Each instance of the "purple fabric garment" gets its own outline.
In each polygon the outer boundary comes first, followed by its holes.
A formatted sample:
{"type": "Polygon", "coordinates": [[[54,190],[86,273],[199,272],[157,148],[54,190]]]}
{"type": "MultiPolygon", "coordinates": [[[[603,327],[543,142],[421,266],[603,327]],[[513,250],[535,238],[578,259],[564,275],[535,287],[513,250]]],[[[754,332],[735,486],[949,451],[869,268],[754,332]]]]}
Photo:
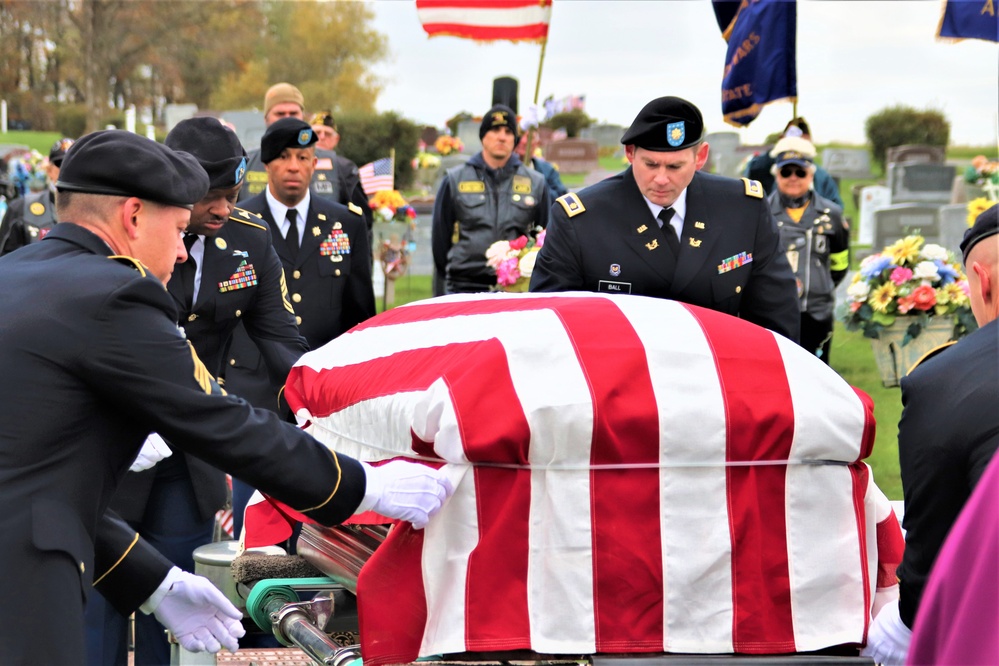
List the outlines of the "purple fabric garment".
{"type": "Polygon", "coordinates": [[[933,569],[917,615],[907,663],[915,665],[930,664],[999,665],[999,456],[995,456],[987,469],[947,538],[933,569]]]}

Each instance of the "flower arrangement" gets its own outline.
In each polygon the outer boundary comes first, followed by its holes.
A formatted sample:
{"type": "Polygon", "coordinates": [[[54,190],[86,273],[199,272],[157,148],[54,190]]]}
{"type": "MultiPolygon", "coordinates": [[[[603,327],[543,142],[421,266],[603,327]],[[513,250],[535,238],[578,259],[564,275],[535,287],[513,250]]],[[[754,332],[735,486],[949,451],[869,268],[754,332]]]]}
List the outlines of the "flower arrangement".
{"type": "Polygon", "coordinates": [[[932,317],[955,317],[955,332],[958,337],[974,329],[975,325],[969,305],[969,289],[966,277],[951,253],[940,245],[924,244],[924,237],[913,235],[902,239],[886,247],[880,252],[864,259],[847,290],[848,301],[841,317],[848,330],[862,330],[865,337],[878,339],[882,330],[894,324],[900,316],[909,324],[902,343],[903,347],[919,335],[932,317]]]}
{"type": "Polygon", "coordinates": [[[412,166],[414,170],[429,169],[435,169],[439,167],[441,163],[440,157],[432,153],[424,152],[419,152],[415,158],[413,159],[412,166]]]}
{"type": "Polygon", "coordinates": [[[462,151],[464,146],[462,141],[458,138],[447,135],[440,135],[435,142],[435,148],[441,156],[445,156],[462,151]]]}
{"type": "Polygon", "coordinates": [[[501,240],[494,243],[488,248],[485,254],[487,264],[495,269],[497,277],[497,290],[512,292],[526,292],[533,272],[538,252],[543,245],[546,231],[542,230],[538,233],[536,238],[521,236],[514,240],[510,241],[501,240]]]}
{"type": "Polygon", "coordinates": [[[985,211],[995,205],[997,205],[997,201],[991,200],[985,197],[978,197],[968,202],[967,207],[968,212],[967,221],[969,227],[973,225],[978,216],[985,211]]]}
{"type": "Polygon", "coordinates": [[[381,190],[369,199],[369,207],[374,211],[374,222],[406,222],[414,226],[417,213],[408,203],[397,190],[381,190]]]}
{"type": "Polygon", "coordinates": [[[978,155],[972,159],[971,166],[967,167],[964,176],[967,183],[979,186],[984,186],[988,183],[999,184],[999,162],[989,160],[983,155],[978,155]]]}

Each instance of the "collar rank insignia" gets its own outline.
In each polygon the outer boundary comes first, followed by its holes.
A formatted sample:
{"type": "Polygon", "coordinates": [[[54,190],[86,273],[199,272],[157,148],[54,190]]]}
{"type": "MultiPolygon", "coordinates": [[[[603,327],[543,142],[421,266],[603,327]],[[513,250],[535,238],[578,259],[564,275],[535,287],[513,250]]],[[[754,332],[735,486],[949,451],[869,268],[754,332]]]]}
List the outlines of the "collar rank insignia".
{"type": "Polygon", "coordinates": [[[327,218],[325,214],[323,213],[319,213],[318,215],[318,219],[321,221],[325,221],[327,218]]]}
{"type": "Polygon", "coordinates": [[[321,231],[319,227],[315,226],[311,228],[311,232],[314,237],[317,237],[321,235],[321,231]]]}
{"type": "Polygon", "coordinates": [[[697,229],[701,229],[701,230],[705,229],[705,225],[704,223],[700,221],[696,221],[693,226],[697,229]]]}
{"type": "Polygon", "coordinates": [[[654,240],[650,242],[645,244],[648,250],[655,250],[658,246],[658,240],[656,239],[652,239],[654,240]]]}
{"type": "Polygon", "coordinates": [[[643,233],[648,229],[647,225],[644,224],[637,228],[637,232],[639,233],[643,233]]]}
{"type": "Polygon", "coordinates": [[[258,281],[257,275],[253,266],[244,259],[237,268],[234,274],[227,279],[218,284],[220,293],[224,293],[237,290],[243,289],[257,285],[258,281]]]}
{"type": "Polygon", "coordinates": [[[702,243],[702,239],[694,239],[693,237],[689,237],[688,240],[689,240],[689,244],[691,247],[698,248],[700,247],[702,243]]]}
{"type": "Polygon", "coordinates": [[[330,256],[332,261],[338,261],[342,260],[342,255],[349,255],[351,252],[350,240],[348,234],[340,230],[334,230],[327,238],[323,240],[320,246],[320,254],[323,256],[330,256]]]}

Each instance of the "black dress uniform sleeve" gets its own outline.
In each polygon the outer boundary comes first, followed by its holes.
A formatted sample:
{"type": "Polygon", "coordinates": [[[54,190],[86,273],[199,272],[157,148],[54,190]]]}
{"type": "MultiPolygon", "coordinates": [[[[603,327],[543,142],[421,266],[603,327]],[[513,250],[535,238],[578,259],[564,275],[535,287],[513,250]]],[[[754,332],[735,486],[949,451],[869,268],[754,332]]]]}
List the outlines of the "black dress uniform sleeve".
{"type": "Polygon", "coordinates": [[[335,524],[350,516],[363,498],[365,482],[363,469],[355,460],[339,457],[305,433],[266,410],[256,410],[239,398],[225,395],[172,321],[175,311],[172,301],[160,282],[151,276],[133,279],[110,294],[97,315],[96,339],[89,341],[89,353],[80,360],[81,369],[96,394],[119,405],[122,413],[158,433],[186,452],[224,470],[322,523],[335,524]]]}
{"type": "Polygon", "coordinates": [[[93,587],[123,615],[131,614],[154,593],[172,566],[171,562],[140,537],[138,533],[112,512],[107,511],[98,525],[95,543],[94,576],[93,587]]]}
{"type": "Polygon", "coordinates": [[[800,334],[800,312],[795,280],[780,243],[779,231],[774,217],[765,198],[760,198],[757,205],[756,237],[754,247],[751,277],[743,293],[739,311],[740,317],[771,330],[797,342],[800,334]]]}
{"type": "Polygon", "coordinates": [[[550,208],[550,220],[548,224],[544,243],[537,257],[530,283],[530,292],[555,292],[585,290],[583,264],[580,252],[581,246],[576,228],[561,204],[555,203],[550,208]]]}
{"type": "Polygon", "coordinates": [[[25,245],[23,223],[24,196],[11,201],[0,224],[0,256],[5,255],[25,245]]]}

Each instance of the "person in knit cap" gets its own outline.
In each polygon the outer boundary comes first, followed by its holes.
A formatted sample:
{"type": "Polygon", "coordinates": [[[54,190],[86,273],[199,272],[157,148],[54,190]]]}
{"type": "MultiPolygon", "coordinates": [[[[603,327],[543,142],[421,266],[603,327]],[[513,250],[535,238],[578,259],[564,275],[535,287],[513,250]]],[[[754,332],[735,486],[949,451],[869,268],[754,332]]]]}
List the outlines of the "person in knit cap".
{"type": "Polygon", "coordinates": [[[483,117],[479,131],[482,149],[465,163],[448,169],[435,200],[432,225],[432,246],[435,269],[442,280],[443,293],[468,293],[489,291],[497,285],[495,270],[486,263],[485,251],[498,240],[514,240],[521,236],[533,235],[547,226],[550,204],[548,189],[544,176],[524,164],[514,151],[518,141],[516,113],[505,105],[494,105],[483,117]]]}

